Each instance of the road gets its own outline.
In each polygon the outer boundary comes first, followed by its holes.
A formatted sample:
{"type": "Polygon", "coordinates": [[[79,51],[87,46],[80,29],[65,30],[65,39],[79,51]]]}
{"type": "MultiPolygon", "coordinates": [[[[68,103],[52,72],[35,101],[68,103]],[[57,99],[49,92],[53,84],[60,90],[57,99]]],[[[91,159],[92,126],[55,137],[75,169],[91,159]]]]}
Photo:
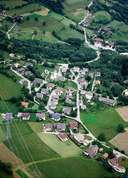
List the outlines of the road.
{"type": "Polygon", "coordinates": [[[11,71],[13,72],[21,78],[27,81],[28,82],[28,86],[29,94],[31,94],[32,93],[31,88],[31,81],[29,80],[25,77],[19,73],[11,67],[11,71]]]}

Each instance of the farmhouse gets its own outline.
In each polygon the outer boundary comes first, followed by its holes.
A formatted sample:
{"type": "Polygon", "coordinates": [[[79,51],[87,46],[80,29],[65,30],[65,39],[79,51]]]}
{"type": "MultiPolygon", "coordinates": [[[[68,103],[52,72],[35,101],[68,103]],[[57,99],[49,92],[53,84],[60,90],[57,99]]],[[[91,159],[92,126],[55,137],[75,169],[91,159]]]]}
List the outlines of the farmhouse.
{"type": "Polygon", "coordinates": [[[66,128],[66,125],[63,123],[57,123],[55,126],[55,130],[59,132],[64,132],[66,128]]]}
{"type": "Polygon", "coordinates": [[[120,173],[125,173],[126,171],[126,169],[122,166],[119,164],[119,162],[118,158],[114,157],[113,159],[109,159],[108,162],[109,165],[116,171],[120,173]]]}
{"type": "Polygon", "coordinates": [[[68,135],[65,133],[60,133],[57,135],[59,139],[63,142],[67,141],[68,139],[68,135]]]}

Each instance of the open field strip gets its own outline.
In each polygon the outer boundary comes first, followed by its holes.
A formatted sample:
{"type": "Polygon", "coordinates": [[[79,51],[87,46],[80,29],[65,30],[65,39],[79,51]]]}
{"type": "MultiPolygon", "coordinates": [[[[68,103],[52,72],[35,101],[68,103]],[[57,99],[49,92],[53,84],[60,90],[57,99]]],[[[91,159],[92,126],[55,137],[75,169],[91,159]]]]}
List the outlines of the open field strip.
{"type": "Polygon", "coordinates": [[[116,109],[116,110],[125,122],[128,122],[128,106],[123,106],[125,107],[120,107],[116,109]]]}
{"type": "Polygon", "coordinates": [[[82,112],[81,115],[81,119],[86,126],[91,130],[93,134],[97,137],[100,135],[98,134],[104,133],[108,141],[110,140],[117,135],[117,127],[119,124],[123,124],[125,128],[126,127],[128,126],[127,122],[124,122],[120,116],[116,111],[114,108],[107,108],[109,109],[105,109],[105,110],[88,113],[82,112]]]}

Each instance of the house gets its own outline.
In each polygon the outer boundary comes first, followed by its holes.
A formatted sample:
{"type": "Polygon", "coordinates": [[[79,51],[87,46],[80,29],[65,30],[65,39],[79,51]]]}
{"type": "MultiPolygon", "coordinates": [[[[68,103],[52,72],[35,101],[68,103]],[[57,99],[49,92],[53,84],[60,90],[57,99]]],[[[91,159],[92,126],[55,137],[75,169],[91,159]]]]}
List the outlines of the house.
{"type": "Polygon", "coordinates": [[[23,120],[29,120],[30,118],[30,113],[20,112],[22,113],[18,113],[17,117],[19,117],[23,120]]]}
{"type": "Polygon", "coordinates": [[[64,132],[66,128],[66,125],[63,123],[57,123],[55,126],[55,130],[59,132],[64,132]]]}
{"type": "Polygon", "coordinates": [[[52,83],[48,83],[47,85],[47,89],[50,90],[52,90],[55,86],[56,85],[52,83]]]}
{"type": "Polygon", "coordinates": [[[93,93],[90,91],[89,91],[85,93],[85,97],[88,98],[86,99],[90,101],[93,97],[93,93]]]}
{"type": "Polygon", "coordinates": [[[73,120],[69,122],[69,129],[75,130],[78,129],[78,122],[77,121],[73,121],[73,120]]]}
{"type": "Polygon", "coordinates": [[[21,79],[19,82],[20,84],[26,87],[28,87],[28,80],[24,79],[21,79]]]}
{"type": "Polygon", "coordinates": [[[72,108],[70,107],[64,107],[63,109],[63,113],[67,115],[70,115],[72,110],[72,108]]]}
{"type": "Polygon", "coordinates": [[[57,113],[52,113],[51,118],[52,119],[55,121],[60,121],[61,119],[61,114],[57,113]]]}
{"type": "Polygon", "coordinates": [[[121,173],[125,173],[126,171],[126,169],[122,166],[119,164],[119,162],[118,158],[114,157],[114,158],[108,160],[108,164],[117,172],[121,173]]]}
{"type": "Polygon", "coordinates": [[[2,116],[5,116],[2,118],[6,121],[10,121],[13,120],[13,114],[11,113],[6,113],[2,116]]]}
{"type": "Polygon", "coordinates": [[[83,144],[84,143],[84,139],[85,139],[84,135],[80,133],[76,133],[74,134],[74,138],[79,144],[83,144]]]}
{"type": "Polygon", "coordinates": [[[49,123],[44,125],[43,124],[43,128],[44,132],[52,132],[53,130],[53,125],[49,123]]]}
{"type": "Polygon", "coordinates": [[[43,95],[48,95],[49,93],[48,89],[44,88],[43,89],[42,87],[41,92],[43,95]]]}
{"type": "Polygon", "coordinates": [[[40,113],[36,113],[36,118],[39,120],[45,120],[45,113],[39,112],[40,113]]]}
{"type": "Polygon", "coordinates": [[[104,97],[100,96],[99,99],[100,102],[102,102],[107,105],[111,106],[115,106],[117,104],[117,100],[113,99],[111,99],[108,97],[104,97]]]}
{"type": "Polygon", "coordinates": [[[68,135],[65,133],[60,133],[57,135],[59,139],[63,142],[67,141],[68,139],[68,135]]]}
{"type": "Polygon", "coordinates": [[[33,82],[33,85],[36,86],[37,86],[43,83],[43,79],[37,78],[35,78],[33,82]]]}
{"type": "Polygon", "coordinates": [[[37,94],[36,92],[36,96],[38,100],[39,99],[42,100],[43,98],[43,94],[38,92],[37,94]]]}
{"type": "Polygon", "coordinates": [[[103,39],[97,37],[94,39],[94,43],[95,47],[99,48],[102,47],[103,39]]]}
{"type": "Polygon", "coordinates": [[[88,149],[82,153],[85,153],[83,154],[91,158],[95,157],[97,154],[99,150],[99,147],[96,145],[90,145],[88,149]]]}

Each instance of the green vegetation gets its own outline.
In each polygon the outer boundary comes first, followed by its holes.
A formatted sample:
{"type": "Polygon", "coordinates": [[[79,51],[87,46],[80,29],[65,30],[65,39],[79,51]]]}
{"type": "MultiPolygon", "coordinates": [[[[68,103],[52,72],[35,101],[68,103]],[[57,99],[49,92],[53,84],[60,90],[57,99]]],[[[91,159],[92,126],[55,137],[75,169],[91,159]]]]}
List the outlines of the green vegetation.
{"type": "Polygon", "coordinates": [[[106,139],[106,140],[110,140],[111,139],[115,136],[116,136],[118,132],[117,131],[117,127],[120,123],[121,124],[125,127],[128,126],[128,124],[124,122],[117,112],[116,113],[115,109],[109,108],[111,109],[106,109],[102,111],[98,111],[90,113],[84,113],[86,112],[81,113],[81,118],[82,120],[86,125],[95,135],[97,137],[101,134],[103,133],[105,135],[106,139]]]}
{"type": "MultiPolygon", "coordinates": [[[[75,158],[71,158],[61,159],[50,161],[43,163],[37,164],[38,168],[39,168],[40,172],[48,178],[79,178],[103,178],[104,176],[108,176],[109,178],[110,174],[112,178],[113,178],[112,174],[105,170],[101,164],[96,161],[92,159],[88,159],[81,157],[77,157],[75,158]]],[[[33,166],[30,166],[31,170],[33,170],[33,166]]]]}
{"type": "Polygon", "coordinates": [[[11,164],[2,162],[1,160],[0,163],[0,178],[13,178],[12,168],[11,164]]]}
{"type": "Polygon", "coordinates": [[[26,122],[23,122],[15,121],[10,125],[11,133],[11,138],[8,139],[10,140],[6,140],[5,143],[11,151],[12,151],[20,158],[25,162],[30,162],[40,160],[45,160],[51,158],[55,158],[59,156],[58,154],[51,149],[42,141],[41,140],[32,130],[26,122]]]}
{"type": "Polygon", "coordinates": [[[17,174],[21,176],[21,178],[29,178],[23,171],[19,170],[18,169],[17,174]]]}
{"type": "Polygon", "coordinates": [[[19,97],[21,94],[21,89],[20,85],[19,85],[13,81],[13,80],[9,78],[4,75],[0,74],[0,97],[5,100],[9,99],[13,97],[19,97]]]}

